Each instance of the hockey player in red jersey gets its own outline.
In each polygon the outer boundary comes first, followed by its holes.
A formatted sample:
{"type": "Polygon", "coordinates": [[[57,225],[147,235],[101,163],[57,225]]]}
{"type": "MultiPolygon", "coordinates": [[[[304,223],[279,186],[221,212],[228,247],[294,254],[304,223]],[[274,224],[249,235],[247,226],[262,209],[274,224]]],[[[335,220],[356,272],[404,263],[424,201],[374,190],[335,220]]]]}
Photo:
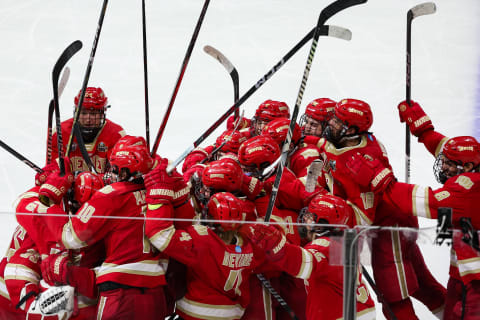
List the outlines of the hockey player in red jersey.
{"type": "MultiPolygon", "coordinates": [[[[144,231],[145,189],[142,176],[152,168],[154,161],[150,156],[143,137],[125,136],[119,140],[112,150],[109,161],[118,181],[101,189],[88,201],[82,205],[75,216],[69,220],[62,220],[57,217],[45,217],[48,227],[67,249],[77,249],[92,245],[98,242],[103,242],[105,246],[106,256],[96,275],[96,280],[100,293],[100,298],[97,309],[97,319],[158,319],[166,315],[166,309],[164,293],[166,260],[146,241],[144,231]]],[[[53,175],[47,181],[54,185],[62,185],[61,177],[53,175]]],[[[45,194],[50,197],[48,190],[45,194]]]]}
{"type": "MultiPolygon", "coordinates": [[[[315,160],[319,158],[320,154],[318,149],[315,145],[309,144],[304,144],[302,136],[300,126],[295,124],[292,136],[292,140],[286,166],[292,171],[301,182],[305,185],[308,169],[311,163],[315,160]]],[[[288,132],[290,123],[290,120],[285,118],[281,118],[272,121],[265,126],[262,131],[262,135],[267,135],[274,139],[278,143],[280,148],[282,148],[288,132]]]]}
{"type": "Polygon", "coordinates": [[[280,118],[290,118],[290,114],[288,105],[284,102],[273,100],[267,100],[259,105],[251,122],[251,136],[255,136],[260,135],[264,126],[273,120],[280,118]]]}
{"type": "MultiPolygon", "coordinates": [[[[480,319],[480,308],[478,302],[480,295],[480,274],[479,270],[480,252],[475,249],[475,238],[478,244],[480,220],[476,211],[478,198],[480,194],[480,176],[479,172],[480,158],[480,145],[475,138],[467,136],[461,136],[448,139],[438,155],[434,169],[438,181],[444,184],[442,188],[434,190],[416,185],[396,182],[392,174],[388,175],[385,180],[379,187],[384,193],[385,198],[404,212],[412,215],[436,219],[438,215],[438,208],[443,207],[452,209],[453,241],[450,265],[450,273],[445,304],[444,319],[480,319]],[[469,226],[470,238],[472,243],[462,241],[463,234],[461,230],[462,224],[462,218],[464,226],[469,226]]],[[[353,178],[364,184],[370,184],[375,183],[375,179],[384,169],[381,165],[365,159],[360,155],[353,155],[350,161],[353,178]]]]}
{"type": "Polygon", "coordinates": [[[328,98],[319,98],[310,102],[306,107],[305,113],[301,116],[300,121],[300,125],[305,136],[322,137],[324,129],[326,128],[328,120],[330,119],[331,115],[333,115],[336,102],[328,98]]]}
{"type": "MultiPolygon", "coordinates": [[[[286,242],[284,237],[274,226],[256,225],[242,227],[241,231],[255,244],[266,252],[270,262],[274,264],[291,275],[305,280],[307,284],[307,298],[306,317],[310,320],[320,319],[331,320],[342,318],[343,296],[343,267],[340,261],[336,261],[331,252],[342,252],[342,244],[335,238],[342,237],[341,229],[317,226],[312,224],[323,224],[346,225],[353,216],[353,211],[343,199],[331,195],[318,195],[312,199],[307,209],[302,212],[299,221],[312,226],[303,226],[305,234],[310,242],[303,247],[286,242]]],[[[361,273],[358,271],[356,298],[357,319],[375,319],[375,306],[366,286],[361,279],[361,273]]]]}
{"type": "Polygon", "coordinates": [[[221,221],[210,226],[196,225],[190,227],[185,230],[177,230],[168,218],[172,218],[174,214],[174,208],[172,204],[174,197],[173,187],[179,183],[184,183],[182,177],[175,173],[170,176],[166,173],[167,159],[145,176],[147,191],[146,200],[148,204],[146,226],[146,234],[154,246],[171,257],[187,265],[187,291],[184,297],[177,302],[176,313],[184,319],[240,319],[249,301],[249,295],[248,280],[253,269],[258,264],[250,243],[237,234],[236,230],[241,225],[234,222],[241,220],[244,212],[242,202],[230,193],[222,192],[214,194],[210,199],[207,205],[208,214],[212,219],[221,221]]]}
{"type": "MultiPolygon", "coordinates": [[[[81,111],[78,119],[80,131],[88,153],[97,173],[105,173],[107,170],[107,163],[113,147],[118,140],[125,135],[123,128],[119,125],[106,118],[106,111],[109,106],[107,98],[101,88],[87,87],[86,89],[81,111]]],[[[79,148],[75,137],[72,141],[71,150],[69,155],[73,172],[82,171],[90,171],[83,158],[79,148]]],[[[62,130],[63,150],[64,152],[72,130],[73,118],[62,122],[61,126],[62,130]]],[[[55,159],[58,155],[57,135],[55,132],[52,139],[52,154],[55,159]]],[[[74,100],[75,106],[77,106],[80,98],[81,90],[74,100]]]]}
{"type": "MultiPolygon", "coordinates": [[[[444,319],[480,319],[480,313],[478,301],[480,295],[480,284],[479,261],[480,253],[476,252],[469,244],[463,242],[460,227],[460,218],[470,219],[472,227],[478,230],[480,226],[480,221],[476,212],[476,204],[479,194],[479,182],[480,146],[475,138],[467,136],[448,138],[434,130],[432,122],[418,103],[413,101],[409,107],[405,101],[398,105],[401,121],[407,123],[412,134],[416,136],[436,158],[434,172],[438,181],[444,186],[435,190],[419,186],[396,182],[390,174],[379,187],[386,190],[384,194],[388,200],[405,212],[418,216],[429,218],[437,218],[439,207],[452,208],[453,225],[455,229],[454,233],[450,267],[450,277],[447,287],[447,293],[445,306],[444,319]]],[[[365,183],[370,183],[368,176],[375,177],[385,169],[358,156],[357,159],[352,158],[352,166],[357,163],[353,176],[361,179],[365,183]],[[366,168],[362,175],[357,174],[358,168],[366,168]]]]}
{"type": "MultiPolygon", "coordinates": [[[[330,192],[349,201],[354,205],[355,213],[355,224],[371,224],[384,226],[419,227],[416,217],[408,217],[398,209],[382,199],[383,194],[375,192],[375,188],[383,182],[391,171],[391,167],[388,161],[386,150],[373,134],[368,132],[373,122],[373,115],[370,107],[366,102],[355,99],[343,99],[336,105],[333,117],[329,121],[325,133],[326,139],[320,139],[319,146],[324,162],[324,176],[330,192]],[[351,170],[346,166],[351,156],[359,152],[364,157],[382,164],[385,170],[378,178],[375,186],[360,184],[351,178],[351,170]]],[[[426,266],[420,251],[414,239],[405,236],[397,232],[384,230],[378,232],[376,237],[372,241],[372,265],[377,286],[382,293],[389,306],[384,306],[384,315],[389,318],[387,307],[399,318],[406,319],[417,319],[410,299],[411,295],[426,305],[434,314],[438,315],[442,313],[445,290],[433,277],[426,266]]]]}

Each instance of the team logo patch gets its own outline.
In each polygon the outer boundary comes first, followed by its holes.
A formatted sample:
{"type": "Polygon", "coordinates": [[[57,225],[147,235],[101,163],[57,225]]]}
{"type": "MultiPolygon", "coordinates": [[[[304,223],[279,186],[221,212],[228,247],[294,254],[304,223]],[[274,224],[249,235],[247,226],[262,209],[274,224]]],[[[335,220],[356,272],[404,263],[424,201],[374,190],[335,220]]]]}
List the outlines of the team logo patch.
{"type": "Polygon", "coordinates": [[[97,150],[100,152],[105,152],[109,149],[108,148],[103,142],[100,142],[97,147],[97,150]]]}
{"type": "Polygon", "coordinates": [[[71,150],[72,152],[76,150],[78,146],[77,143],[73,142],[71,145],[71,150]]]}

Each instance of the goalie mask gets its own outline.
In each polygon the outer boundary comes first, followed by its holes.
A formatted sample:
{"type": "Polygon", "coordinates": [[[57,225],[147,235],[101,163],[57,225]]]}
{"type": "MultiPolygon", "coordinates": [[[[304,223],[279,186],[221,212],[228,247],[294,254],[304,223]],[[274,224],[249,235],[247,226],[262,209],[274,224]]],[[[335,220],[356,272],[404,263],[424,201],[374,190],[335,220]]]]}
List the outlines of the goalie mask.
{"type": "Polygon", "coordinates": [[[434,166],[434,173],[438,182],[444,184],[449,178],[465,172],[477,172],[480,161],[480,145],[474,137],[468,136],[460,136],[449,139],[445,144],[441,153],[437,157],[434,166]]]}
{"type": "MultiPolygon", "coordinates": [[[[93,142],[96,137],[105,124],[105,112],[106,112],[108,100],[101,88],[87,87],[85,93],[79,117],[79,123],[82,136],[86,143],[93,142]]],[[[75,107],[76,108],[80,101],[81,90],[74,99],[75,107]]]]}

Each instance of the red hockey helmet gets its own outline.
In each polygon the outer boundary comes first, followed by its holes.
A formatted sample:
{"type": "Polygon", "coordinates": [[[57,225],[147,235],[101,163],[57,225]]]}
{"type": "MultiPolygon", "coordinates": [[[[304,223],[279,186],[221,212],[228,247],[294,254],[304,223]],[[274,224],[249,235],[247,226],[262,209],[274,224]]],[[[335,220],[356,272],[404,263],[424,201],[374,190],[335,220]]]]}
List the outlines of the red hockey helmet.
{"type": "Polygon", "coordinates": [[[273,163],[280,155],[280,149],[277,142],[270,137],[266,136],[260,135],[251,138],[243,143],[240,147],[238,151],[238,157],[241,164],[245,166],[251,167],[255,167],[259,169],[262,169],[273,163]]]}
{"type": "Polygon", "coordinates": [[[100,190],[104,185],[102,179],[98,176],[92,173],[88,172],[83,172],[78,174],[74,181],[74,198],[80,205],[88,201],[96,191],[100,190]]]}
{"type": "Polygon", "coordinates": [[[233,130],[237,125],[238,123],[238,128],[236,129],[240,130],[245,128],[249,128],[251,125],[251,120],[247,118],[243,117],[237,117],[237,119],[235,119],[235,116],[231,115],[227,120],[227,130],[233,130]],[[240,123],[237,122],[240,121],[240,123]]]}
{"type": "Polygon", "coordinates": [[[243,221],[243,206],[241,200],[237,198],[232,194],[228,192],[221,192],[219,193],[215,193],[210,199],[208,203],[208,214],[215,220],[221,221],[220,225],[224,231],[235,230],[241,225],[235,221],[243,221]]]}
{"type": "MultiPolygon", "coordinates": [[[[290,124],[290,120],[286,118],[280,118],[282,119],[277,119],[270,122],[264,127],[262,131],[262,135],[267,135],[276,141],[279,145],[283,145],[287,135],[289,128],[290,124]]],[[[292,141],[296,145],[300,139],[302,135],[301,130],[299,125],[295,123],[293,132],[292,141]]]]}
{"type": "Polygon", "coordinates": [[[476,168],[480,163],[480,146],[478,141],[474,137],[468,136],[460,136],[458,137],[450,138],[445,144],[442,151],[443,155],[448,159],[458,164],[463,165],[467,163],[472,163],[476,168]]]}
{"type": "Polygon", "coordinates": [[[230,130],[226,130],[216,139],[216,143],[217,147],[221,145],[225,142],[225,143],[220,150],[223,152],[231,152],[236,154],[241,144],[247,140],[247,136],[241,132],[237,131],[230,130]]]}
{"type": "Polygon", "coordinates": [[[365,102],[360,100],[354,99],[342,99],[335,107],[335,116],[341,121],[348,127],[357,127],[359,132],[366,132],[371,126],[373,122],[373,115],[370,106],[365,102]]]}
{"type": "MultiPolygon", "coordinates": [[[[82,108],[88,109],[92,109],[105,110],[107,105],[108,100],[103,91],[99,86],[98,88],[92,87],[87,87],[85,93],[84,99],[82,104],[82,108]]],[[[75,106],[79,106],[78,105],[80,99],[81,89],[74,99],[75,106]]]]}
{"type": "Polygon", "coordinates": [[[315,219],[314,218],[315,223],[330,224],[344,225],[348,222],[350,214],[350,208],[345,200],[336,196],[328,194],[321,194],[314,197],[310,202],[308,207],[308,211],[314,215],[315,219]]]}
{"type": "Polygon", "coordinates": [[[277,118],[290,118],[290,114],[288,105],[284,102],[272,100],[266,100],[258,107],[255,113],[255,120],[262,119],[266,120],[271,121],[277,118]]]}
{"type": "Polygon", "coordinates": [[[310,102],[307,106],[304,114],[312,118],[317,121],[322,122],[327,121],[330,116],[334,113],[335,107],[337,103],[329,98],[319,98],[310,102]]]}
{"type": "Polygon", "coordinates": [[[154,161],[151,157],[144,138],[139,136],[129,136],[127,135],[118,140],[112,150],[109,160],[110,164],[117,167],[119,171],[124,168],[129,169],[130,174],[138,176],[149,172],[153,165],[154,161]]]}
{"type": "Polygon", "coordinates": [[[205,186],[213,189],[218,190],[233,192],[240,190],[242,184],[243,176],[243,172],[239,164],[234,160],[230,158],[224,158],[219,160],[210,162],[203,171],[202,176],[202,181],[205,186]]]}

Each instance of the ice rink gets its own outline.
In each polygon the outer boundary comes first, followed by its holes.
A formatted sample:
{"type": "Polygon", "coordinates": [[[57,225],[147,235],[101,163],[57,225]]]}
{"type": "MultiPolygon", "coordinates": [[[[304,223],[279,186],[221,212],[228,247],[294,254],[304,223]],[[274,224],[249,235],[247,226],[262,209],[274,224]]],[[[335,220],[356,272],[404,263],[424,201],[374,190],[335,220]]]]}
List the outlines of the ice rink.
{"type": "MultiPolygon", "coordinates": [[[[161,156],[175,159],[233,104],[233,91],[230,77],[219,63],[203,52],[204,45],[212,45],[224,53],[236,67],[240,76],[240,96],[248,90],[315,26],[320,12],[330,2],[315,0],[245,0],[241,1],[212,0],[190,60],[159,149],[161,156]]],[[[42,168],[45,159],[48,104],[52,96],[51,74],[54,63],[67,45],[77,39],[82,41],[84,47],[70,62],[71,75],[60,102],[61,120],[72,117],[74,97],[82,85],[102,2],[89,0],[0,0],[0,36],[3,43],[0,53],[0,96],[2,115],[0,119],[0,139],[42,168]]],[[[405,175],[405,154],[404,125],[399,122],[396,105],[405,98],[405,56],[406,12],[422,1],[404,0],[370,0],[366,4],[343,11],[329,20],[328,24],[341,26],[352,31],[352,41],[320,37],[300,111],[301,115],[310,100],[321,97],[363,99],[371,105],[374,115],[373,131],[386,147],[396,176],[403,182],[405,175]]],[[[480,2],[476,0],[436,0],[437,13],[414,19],[412,37],[412,99],[420,102],[440,132],[448,136],[473,135],[480,139],[479,117],[480,113],[480,2]]],[[[112,107],[108,110],[107,117],[120,124],[132,135],[145,135],[145,115],[142,42],[141,1],[116,0],[109,3],[88,86],[102,86],[112,107]]],[[[178,0],[174,1],[146,1],[147,15],[150,121],[151,140],[155,137],[175,85],[186,50],[204,2],[199,0],[178,0]]],[[[5,251],[15,226],[12,204],[18,195],[34,185],[34,171],[3,150],[0,154],[0,253],[5,251]]],[[[283,100],[293,109],[310,47],[310,41],[241,107],[250,118],[259,104],[267,99],[283,100]]],[[[412,137],[411,182],[438,187],[432,172],[433,157],[412,137]]],[[[449,264],[448,247],[436,248],[426,242],[422,249],[427,263],[436,277],[446,284],[449,264]]],[[[420,319],[434,319],[422,305],[415,304],[420,319]]],[[[209,144],[225,129],[223,125],[203,145],[209,144]]],[[[433,226],[435,222],[421,220],[423,227],[433,226]]]]}

